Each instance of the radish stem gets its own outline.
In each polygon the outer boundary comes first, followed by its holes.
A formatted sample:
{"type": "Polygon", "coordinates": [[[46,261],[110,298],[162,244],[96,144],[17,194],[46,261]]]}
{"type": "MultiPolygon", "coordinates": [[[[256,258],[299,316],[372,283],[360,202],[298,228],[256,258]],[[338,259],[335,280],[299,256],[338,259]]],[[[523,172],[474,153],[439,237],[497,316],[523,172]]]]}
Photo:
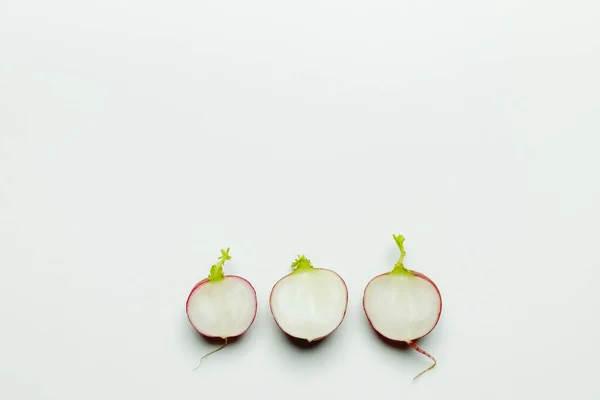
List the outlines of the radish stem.
{"type": "Polygon", "coordinates": [[[415,343],[411,341],[408,341],[407,344],[415,350],[429,358],[435,362],[431,366],[421,372],[412,379],[415,380],[425,373],[432,369],[436,366],[437,362],[435,358],[428,353],[422,349],[415,343]]]}
{"type": "Polygon", "coordinates": [[[209,277],[208,275],[208,280],[212,282],[216,282],[224,279],[223,266],[227,260],[231,260],[231,256],[229,254],[229,247],[225,250],[221,250],[221,255],[218,262],[211,267],[209,277]]]}
{"type": "Polygon", "coordinates": [[[412,272],[404,267],[403,262],[404,258],[406,254],[404,247],[404,242],[405,238],[401,235],[392,235],[399,249],[401,254],[399,259],[397,263],[395,264],[394,269],[389,273],[396,275],[413,275],[412,272]]]}
{"type": "Polygon", "coordinates": [[[297,259],[292,263],[291,267],[293,268],[294,272],[304,271],[314,269],[314,268],[310,260],[308,259],[303,255],[299,255],[297,259]]]}
{"type": "Polygon", "coordinates": [[[224,338],[225,341],[223,345],[222,345],[218,348],[208,353],[201,357],[199,364],[194,370],[197,370],[201,365],[203,360],[207,357],[223,349],[227,346],[228,343],[227,338],[224,338]]]}

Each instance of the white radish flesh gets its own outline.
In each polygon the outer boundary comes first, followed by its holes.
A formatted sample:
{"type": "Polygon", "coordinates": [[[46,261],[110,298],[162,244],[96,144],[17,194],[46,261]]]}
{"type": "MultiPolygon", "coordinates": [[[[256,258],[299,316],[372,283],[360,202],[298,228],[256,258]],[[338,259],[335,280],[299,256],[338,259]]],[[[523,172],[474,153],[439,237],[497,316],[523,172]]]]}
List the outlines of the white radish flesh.
{"type": "Polygon", "coordinates": [[[406,269],[403,264],[405,254],[403,242],[405,237],[393,235],[401,252],[400,259],[392,271],[375,277],[369,283],[365,289],[363,300],[364,311],[371,325],[380,335],[391,340],[405,342],[413,348],[433,360],[434,364],[429,368],[417,375],[415,379],[434,367],[437,363],[434,357],[418,347],[414,341],[430,333],[438,323],[442,308],[442,301],[440,293],[436,285],[427,277],[420,273],[406,269]]]}
{"type": "Polygon", "coordinates": [[[271,311],[275,321],[282,331],[293,337],[306,340],[310,342],[324,338],[333,332],[342,322],[345,316],[348,300],[348,293],[346,285],[340,276],[331,270],[314,268],[305,256],[300,256],[292,265],[295,271],[280,280],[273,287],[270,298],[271,311]]]}

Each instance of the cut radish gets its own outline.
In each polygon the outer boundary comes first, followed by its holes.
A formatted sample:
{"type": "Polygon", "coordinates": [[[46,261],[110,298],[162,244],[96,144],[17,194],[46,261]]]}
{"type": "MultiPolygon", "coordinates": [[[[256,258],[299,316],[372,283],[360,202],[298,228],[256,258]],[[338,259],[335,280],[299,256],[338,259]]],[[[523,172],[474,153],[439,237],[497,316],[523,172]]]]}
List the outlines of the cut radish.
{"type": "Polygon", "coordinates": [[[415,379],[436,366],[436,359],[417,346],[415,341],[431,332],[438,323],[442,308],[442,301],[440,293],[434,282],[421,273],[409,270],[404,267],[403,262],[405,255],[403,235],[393,236],[401,252],[400,258],[391,272],[379,275],[372,279],[365,288],[363,299],[363,307],[368,320],[374,329],[385,338],[395,341],[406,342],[409,346],[433,360],[434,364],[416,376],[415,379]]]}
{"type": "MultiPolygon", "coordinates": [[[[197,284],[192,290],[186,302],[186,313],[191,324],[200,334],[212,338],[224,338],[225,343],[219,350],[227,344],[227,339],[242,335],[247,331],[254,321],[257,311],[257,300],[256,293],[252,285],[244,278],[233,275],[224,275],[223,266],[226,261],[231,259],[229,249],[221,251],[221,255],[218,262],[211,267],[209,276],[197,284]]],[[[202,358],[213,353],[213,351],[202,358]]]]}
{"type": "Polygon", "coordinates": [[[293,272],[279,280],[273,287],[270,297],[270,308],[275,321],[281,330],[290,336],[311,342],[322,339],[332,333],[342,322],[345,316],[348,302],[348,291],[345,283],[341,277],[332,270],[314,268],[308,259],[301,255],[292,264],[293,272]]]}

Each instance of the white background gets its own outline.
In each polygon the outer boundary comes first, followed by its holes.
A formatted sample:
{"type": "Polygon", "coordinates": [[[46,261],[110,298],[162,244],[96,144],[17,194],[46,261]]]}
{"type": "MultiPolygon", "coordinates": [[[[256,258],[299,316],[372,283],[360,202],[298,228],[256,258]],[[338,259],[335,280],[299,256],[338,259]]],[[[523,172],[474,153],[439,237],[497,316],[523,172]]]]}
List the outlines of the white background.
{"type": "Polygon", "coordinates": [[[599,311],[600,143],[600,4],[596,1],[363,0],[245,1],[1,0],[0,17],[0,399],[287,399],[529,399],[598,399],[599,311]],[[439,326],[419,344],[438,358],[439,366],[414,383],[411,378],[430,363],[419,353],[387,346],[372,333],[361,308],[362,291],[370,278],[392,268],[398,254],[391,233],[406,235],[407,266],[430,276],[441,288],[445,306],[439,326]],[[305,253],[317,267],[333,268],[346,280],[350,293],[348,313],[343,325],[321,345],[306,351],[291,345],[274,325],[267,302],[272,283],[286,274],[297,253],[305,253]],[[190,327],[183,310],[187,294],[227,245],[233,257],[225,271],[246,276],[256,287],[259,299],[258,318],[242,340],[206,360],[201,369],[193,372],[201,355],[217,346],[201,339],[190,327]]]}

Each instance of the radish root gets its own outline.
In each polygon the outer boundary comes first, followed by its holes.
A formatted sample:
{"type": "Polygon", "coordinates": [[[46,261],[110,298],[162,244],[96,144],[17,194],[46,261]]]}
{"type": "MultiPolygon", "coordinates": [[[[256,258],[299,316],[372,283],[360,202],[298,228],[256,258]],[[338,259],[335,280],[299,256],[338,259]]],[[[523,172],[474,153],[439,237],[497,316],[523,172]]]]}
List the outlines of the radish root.
{"type": "Polygon", "coordinates": [[[437,363],[436,359],[428,353],[422,349],[415,343],[411,341],[407,342],[407,344],[415,350],[420,353],[431,359],[435,363],[429,367],[421,372],[412,379],[415,380],[421,376],[435,367],[437,363]]]}
{"type": "Polygon", "coordinates": [[[203,360],[207,357],[225,348],[228,344],[227,338],[225,338],[225,341],[223,345],[222,345],[218,348],[208,353],[201,357],[200,361],[198,365],[194,370],[197,370],[201,365],[203,360]]]}

